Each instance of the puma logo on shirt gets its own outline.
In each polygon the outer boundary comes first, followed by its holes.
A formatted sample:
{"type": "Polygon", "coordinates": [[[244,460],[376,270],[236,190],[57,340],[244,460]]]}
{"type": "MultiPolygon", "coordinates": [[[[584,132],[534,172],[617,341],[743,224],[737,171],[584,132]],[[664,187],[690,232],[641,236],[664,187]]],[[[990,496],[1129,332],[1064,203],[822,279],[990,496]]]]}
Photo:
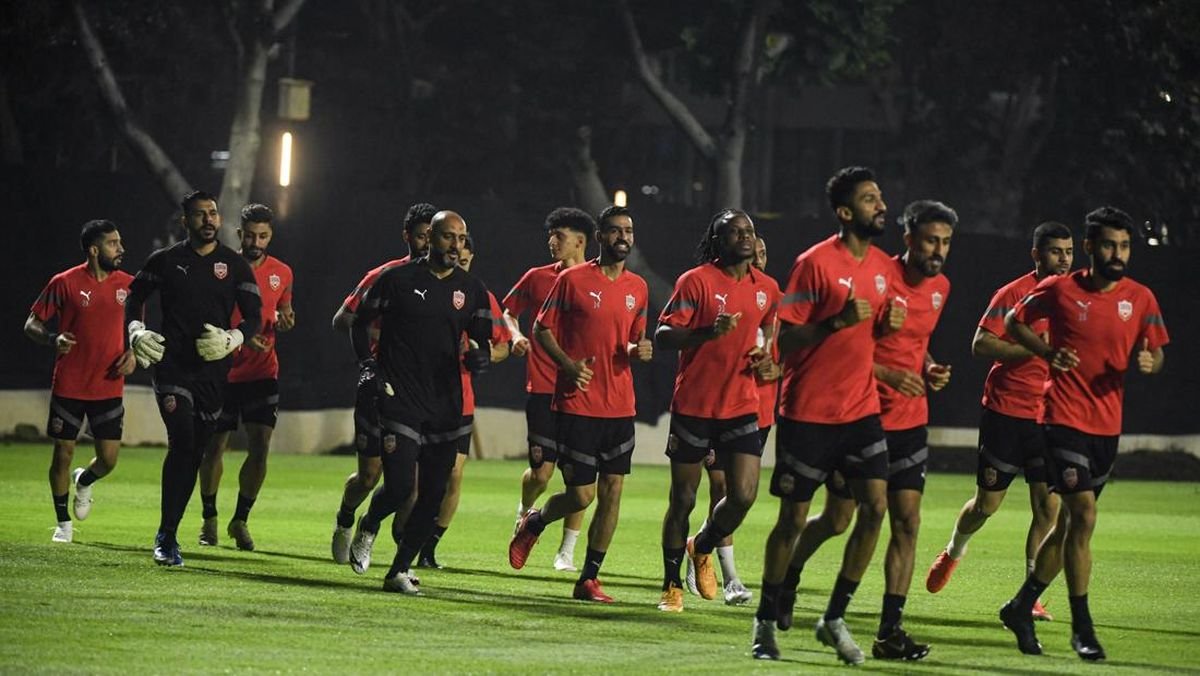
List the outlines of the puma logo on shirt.
{"type": "Polygon", "coordinates": [[[838,283],[852,289],[852,277],[846,277],[844,278],[838,278],[838,283]]]}
{"type": "Polygon", "coordinates": [[[601,296],[602,292],[592,291],[587,294],[594,298],[594,308],[599,308],[601,305],[601,296]]]}
{"type": "Polygon", "coordinates": [[[421,300],[425,300],[428,289],[422,290],[413,289],[414,294],[418,295],[423,299],[421,300]]]}

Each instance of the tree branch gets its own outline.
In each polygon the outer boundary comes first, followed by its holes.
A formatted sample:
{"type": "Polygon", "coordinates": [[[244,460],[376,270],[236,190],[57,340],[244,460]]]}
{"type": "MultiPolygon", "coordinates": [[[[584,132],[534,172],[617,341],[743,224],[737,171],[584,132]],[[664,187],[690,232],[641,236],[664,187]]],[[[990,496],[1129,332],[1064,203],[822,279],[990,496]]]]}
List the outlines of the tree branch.
{"type": "Polygon", "coordinates": [[[755,0],[747,11],[740,30],[732,76],[732,98],[725,126],[726,134],[744,136],[746,129],[746,121],[750,98],[756,84],[755,72],[758,56],[761,52],[759,40],[766,15],[768,0],[755,0]]]}
{"type": "Polygon", "coordinates": [[[166,153],[153,138],[134,118],[121,91],[102,45],[93,30],[80,0],[74,0],[71,4],[83,48],[90,64],[101,94],[122,133],[134,151],[141,157],[157,180],[167,197],[172,203],[191,190],[191,184],[183,176],[166,153]]]}
{"type": "Polygon", "coordinates": [[[695,147],[699,153],[709,161],[714,161],[718,154],[718,145],[684,103],[669,90],[653,70],[646,54],[632,13],[626,0],[621,0],[618,4],[618,8],[638,77],[647,90],[695,147]]]}

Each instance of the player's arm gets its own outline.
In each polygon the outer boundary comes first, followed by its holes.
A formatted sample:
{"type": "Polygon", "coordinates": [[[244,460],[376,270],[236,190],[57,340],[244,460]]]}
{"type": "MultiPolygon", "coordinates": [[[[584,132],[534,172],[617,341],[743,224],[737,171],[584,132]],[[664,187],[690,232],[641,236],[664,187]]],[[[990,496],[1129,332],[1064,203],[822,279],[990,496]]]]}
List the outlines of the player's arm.
{"type": "Polygon", "coordinates": [[[919,374],[903,369],[893,369],[876,362],[873,366],[875,378],[904,395],[911,397],[919,397],[925,393],[925,383],[919,374]]]}
{"type": "Polygon", "coordinates": [[[334,331],[341,332],[349,332],[356,319],[356,313],[352,311],[343,303],[334,314],[331,324],[334,331]]]}
{"type": "Polygon", "coordinates": [[[695,280],[694,276],[685,274],[678,281],[671,297],[658,317],[659,324],[654,334],[654,341],[661,349],[680,350],[692,348],[725,335],[735,329],[742,313],[733,314],[719,313],[712,324],[704,326],[698,326],[696,321],[698,313],[707,295],[695,280]]]}
{"type": "Polygon", "coordinates": [[[381,290],[378,284],[370,289],[359,304],[357,313],[349,313],[352,318],[349,328],[351,344],[357,359],[360,363],[374,358],[370,352],[371,324],[380,316],[381,290]]]}
{"type": "Polygon", "coordinates": [[[165,351],[165,338],[160,334],[146,328],[144,321],[144,308],[150,297],[159,290],[163,278],[159,272],[164,255],[156,252],[149,257],[146,263],[130,284],[129,294],[126,300],[124,322],[127,347],[132,351],[138,364],[144,368],[161,361],[165,351]]]}
{"type": "Polygon", "coordinates": [[[751,366],[758,380],[762,383],[768,383],[779,379],[783,373],[779,364],[773,358],[773,344],[776,338],[776,320],[773,312],[770,322],[761,326],[763,332],[764,342],[763,346],[753,348],[749,354],[751,366]]]}
{"type": "Polygon", "coordinates": [[[46,325],[32,312],[27,319],[24,326],[24,334],[36,343],[55,347],[58,354],[67,354],[76,343],[75,336],[69,332],[60,333],[49,330],[46,325]]]}
{"type": "Polygon", "coordinates": [[[1138,352],[1136,356],[1138,367],[1140,372],[1147,375],[1159,373],[1163,368],[1165,360],[1165,354],[1162,347],[1158,346],[1153,349],[1149,349],[1149,338],[1143,338],[1138,352]]]}
{"type": "Polygon", "coordinates": [[[924,359],[924,373],[930,389],[934,391],[939,391],[945,387],[949,382],[951,377],[951,365],[938,363],[929,352],[926,352],[924,359]]]}
{"type": "Polygon", "coordinates": [[[1075,367],[1079,363],[1079,359],[1074,350],[1068,347],[1061,347],[1055,348],[1042,339],[1029,325],[1022,322],[1017,315],[1019,308],[1007,312],[1005,319],[1005,326],[1007,334],[1027,349],[1034,355],[1047,361],[1054,370],[1065,371],[1075,367]]]}
{"type": "Polygon", "coordinates": [[[556,365],[573,381],[580,390],[586,391],[593,374],[590,366],[595,360],[595,356],[589,356],[579,360],[575,360],[565,353],[559,344],[551,329],[535,321],[532,331],[537,342],[556,365]]]}
{"type": "Polygon", "coordinates": [[[1004,340],[984,327],[978,327],[972,341],[971,352],[974,357],[990,360],[1003,361],[1015,361],[1029,358],[1035,355],[1022,344],[1004,340]]]}
{"type": "Polygon", "coordinates": [[[511,342],[511,354],[518,357],[523,356],[528,352],[530,345],[529,338],[525,336],[520,329],[518,317],[513,315],[507,307],[503,312],[502,316],[502,320],[507,327],[512,337],[511,342]]]}
{"type": "Polygon", "coordinates": [[[872,314],[868,301],[850,296],[840,312],[818,321],[801,324],[794,324],[781,320],[778,343],[781,356],[785,356],[794,350],[801,349],[817,344],[832,334],[855,325],[862,321],[870,319],[872,314]]]}
{"type": "Polygon", "coordinates": [[[296,321],[295,311],[293,306],[289,303],[280,303],[277,307],[277,313],[276,330],[279,332],[287,332],[294,328],[296,321]]]}

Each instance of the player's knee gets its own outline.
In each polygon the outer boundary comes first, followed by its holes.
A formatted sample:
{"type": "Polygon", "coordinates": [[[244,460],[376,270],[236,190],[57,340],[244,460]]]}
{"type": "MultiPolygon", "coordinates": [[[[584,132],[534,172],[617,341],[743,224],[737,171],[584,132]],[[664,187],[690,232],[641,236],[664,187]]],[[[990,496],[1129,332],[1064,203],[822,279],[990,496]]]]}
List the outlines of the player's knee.
{"type": "Polygon", "coordinates": [[[725,495],[726,502],[741,512],[747,512],[753,505],[757,498],[757,483],[751,483],[736,483],[731,485],[725,495]]]}
{"type": "MultiPolygon", "coordinates": [[[[870,496],[860,502],[857,510],[860,523],[868,527],[879,528],[882,524],[887,511],[887,501],[885,496],[870,496]]],[[[846,526],[842,526],[843,532],[846,526]]]]}
{"type": "Polygon", "coordinates": [[[920,517],[919,512],[915,511],[909,513],[903,513],[894,515],[889,523],[894,537],[906,540],[915,540],[919,531],[920,523],[920,517]]]}
{"type": "Polygon", "coordinates": [[[696,487],[692,486],[673,484],[671,487],[669,497],[669,505],[672,512],[676,514],[688,514],[694,509],[697,498],[697,494],[696,487]]]}

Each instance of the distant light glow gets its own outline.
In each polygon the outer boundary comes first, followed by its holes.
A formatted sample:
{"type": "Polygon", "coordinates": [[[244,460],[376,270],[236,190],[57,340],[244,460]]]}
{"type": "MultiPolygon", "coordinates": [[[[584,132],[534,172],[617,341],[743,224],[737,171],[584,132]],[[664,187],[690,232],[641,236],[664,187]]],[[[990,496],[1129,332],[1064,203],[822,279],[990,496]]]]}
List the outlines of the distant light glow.
{"type": "Polygon", "coordinates": [[[614,205],[620,207],[627,207],[627,196],[626,191],[622,190],[617,190],[614,195],[614,205]]]}
{"type": "Polygon", "coordinates": [[[1172,103],[1172,97],[1170,92],[1164,90],[1160,92],[1160,97],[1164,102],[1168,103],[1172,103]]]}
{"type": "Polygon", "coordinates": [[[284,132],[281,141],[281,149],[279,173],[279,186],[286,187],[290,185],[291,179],[292,146],[293,138],[291,132],[284,132]]]}

